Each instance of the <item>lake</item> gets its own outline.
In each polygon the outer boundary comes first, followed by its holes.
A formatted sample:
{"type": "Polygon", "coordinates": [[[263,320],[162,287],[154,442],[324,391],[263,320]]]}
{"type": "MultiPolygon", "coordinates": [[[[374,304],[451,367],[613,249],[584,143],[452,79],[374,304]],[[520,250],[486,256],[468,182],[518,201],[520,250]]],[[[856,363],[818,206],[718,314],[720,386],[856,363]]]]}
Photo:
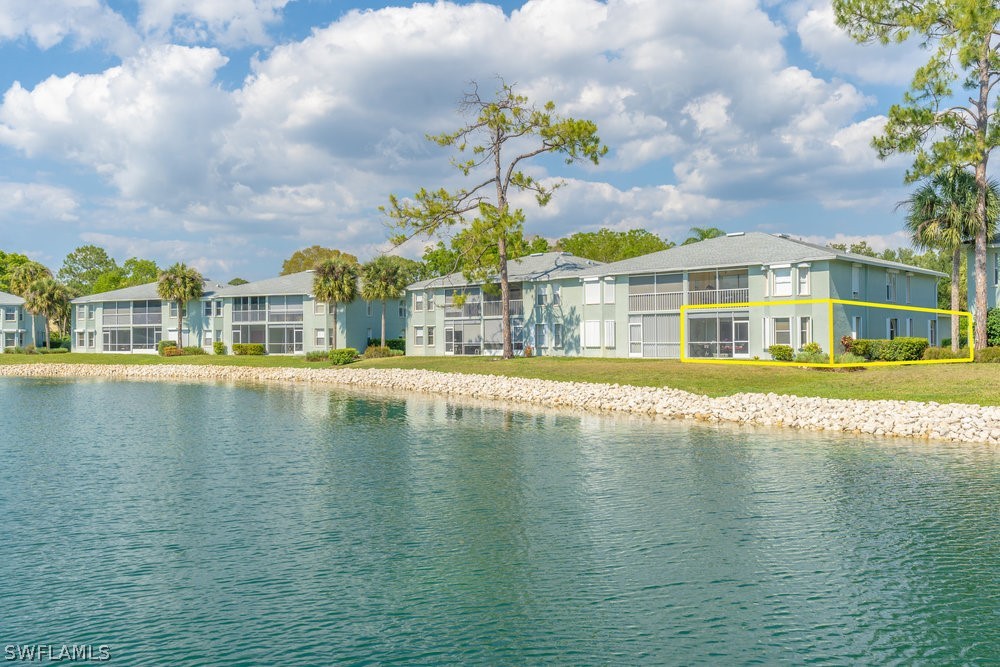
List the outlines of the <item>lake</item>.
{"type": "Polygon", "coordinates": [[[40,645],[105,647],[113,664],[253,665],[258,664],[846,664],[987,664],[1000,656],[1000,450],[986,446],[864,439],[556,412],[512,410],[425,397],[396,397],[287,386],[0,379],[0,459],[4,464],[0,509],[5,535],[0,570],[0,639],[8,650],[40,645]]]}

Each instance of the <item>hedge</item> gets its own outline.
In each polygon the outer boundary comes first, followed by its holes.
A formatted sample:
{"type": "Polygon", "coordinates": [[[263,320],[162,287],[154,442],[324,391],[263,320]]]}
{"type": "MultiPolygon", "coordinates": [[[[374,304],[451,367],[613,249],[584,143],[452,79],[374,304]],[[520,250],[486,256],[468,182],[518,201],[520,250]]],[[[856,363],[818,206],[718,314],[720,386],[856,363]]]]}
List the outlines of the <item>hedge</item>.
{"type": "Polygon", "coordinates": [[[161,340],[157,345],[157,349],[158,353],[162,356],[178,356],[175,354],[167,355],[165,351],[168,348],[177,348],[177,344],[176,341],[170,340],[161,340]]]}
{"type": "Polygon", "coordinates": [[[232,346],[232,350],[234,355],[260,356],[265,354],[265,345],[258,343],[234,343],[232,346]]]}
{"type": "Polygon", "coordinates": [[[1000,346],[994,346],[982,349],[976,352],[975,357],[975,362],[986,363],[1000,363],[1000,346]]]}
{"type": "Polygon", "coordinates": [[[306,361],[313,362],[325,361],[329,359],[329,353],[322,351],[310,351],[305,354],[306,361]]]}
{"type": "Polygon", "coordinates": [[[988,311],[987,316],[987,345],[991,347],[1000,346],[1000,308],[993,308],[988,311]]]}
{"type": "Polygon", "coordinates": [[[915,361],[923,359],[923,355],[929,344],[927,339],[911,337],[898,337],[892,340],[878,339],[858,339],[853,342],[851,353],[865,357],[868,361],[915,361]]]}
{"type": "Polygon", "coordinates": [[[969,359],[969,348],[961,348],[958,353],[953,352],[949,347],[928,347],[923,354],[923,359],[928,360],[951,359],[962,358],[969,359]]]}
{"type": "Polygon", "coordinates": [[[221,341],[215,341],[213,344],[213,351],[215,355],[227,355],[227,350],[226,345],[221,341]]]}
{"type": "Polygon", "coordinates": [[[783,345],[778,344],[769,346],[768,351],[774,361],[793,361],[794,357],[794,352],[792,347],[788,345],[783,345]]]}
{"type": "Polygon", "coordinates": [[[182,348],[183,354],[188,355],[204,355],[208,353],[202,348],[198,346],[186,346],[182,348]]]}
{"type": "Polygon", "coordinates": [[[387,346],[384,347],[376,345],[370,345],[365,351],[363,355],[364,359],[385,358],[393,356],[393,350],[387,346]]]}
{"type": "Polygon", "coordinates": [[[358,351],[354,348],[341,348],[330,351],[329,356],[330,361],[335,365],[344,365],[355,362],[358,357],[358,351]]]}
{"type": "MultiPolygon", "coordinates": [[[[405,352],[405,339],[386,339],[385,346],[391,349],[405,352]]],[[[367,347],[377,346],[380,347],[382,346],[380,338],[369,338],[367,341],[367,347]]]]}

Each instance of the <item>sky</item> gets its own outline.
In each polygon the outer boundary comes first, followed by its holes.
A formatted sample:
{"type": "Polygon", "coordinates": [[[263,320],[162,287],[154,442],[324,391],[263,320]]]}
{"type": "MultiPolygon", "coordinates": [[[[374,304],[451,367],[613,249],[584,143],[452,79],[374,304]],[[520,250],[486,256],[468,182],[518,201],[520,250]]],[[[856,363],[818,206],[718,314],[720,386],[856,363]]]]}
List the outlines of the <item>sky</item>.
{"type": "Polygon", "coordinates": [[[786,233],[818,243],[866,240],[877,249],[907,245],[897,204],[907,196],[906,155],[879,162],[870,144],[926,55],[915,45],[857,45],[836,27],[829,0],[551,0],[417,3],[310,0],[0,0],[0,250],[21,252],[56,269],[77,245],[98,244],[120,261],[132,256],[155,259],[162,267],[182,260],[218,280],[273,277],[293,250],[316,244],[338,248],[366,259],[387,250],[418,258],[427,240],[392,250],[382,206],[392,193],[405,198],[418,190],[473,186],[449,164],[452,153],[426,140],[425,134],[455,130],[467,121],[458,104],[471,82],[493,91],[500,76],[535,103],[554,102],[560,115],[593,120],[609,151],[599,165],[568,165],[554,158],[532,162],[529,173],[547,183],[562,183],[549,205],[540,209],[529,196],[514,200],[526,211],[526,232],[554,240],[578,231],[642,227],[679,243],[693,226],[786,233]]]}

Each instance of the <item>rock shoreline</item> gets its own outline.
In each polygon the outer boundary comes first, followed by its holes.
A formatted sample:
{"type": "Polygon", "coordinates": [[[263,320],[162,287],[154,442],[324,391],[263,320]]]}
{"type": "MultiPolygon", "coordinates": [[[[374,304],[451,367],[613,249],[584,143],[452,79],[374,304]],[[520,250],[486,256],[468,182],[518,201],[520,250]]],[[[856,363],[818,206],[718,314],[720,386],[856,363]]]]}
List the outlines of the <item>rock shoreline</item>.
{"type": "Polygon", "coordinates": [[[72,377],[135,380],[266,382],[333,385],[428,394],[461,396],[493,402],[576,409],[585,411],[662,416],[667,418],[870,435],[980,443],[1000,444],[1000,407],[885,400],[851,400],[750,393],[713,398],[676,389],[593,383],[569,382],[499,376],[447,373],[415,369],[333,368],[274,368],[185,365],[100,365],[55,363],[0,365],[0,377],[72,377]]]}

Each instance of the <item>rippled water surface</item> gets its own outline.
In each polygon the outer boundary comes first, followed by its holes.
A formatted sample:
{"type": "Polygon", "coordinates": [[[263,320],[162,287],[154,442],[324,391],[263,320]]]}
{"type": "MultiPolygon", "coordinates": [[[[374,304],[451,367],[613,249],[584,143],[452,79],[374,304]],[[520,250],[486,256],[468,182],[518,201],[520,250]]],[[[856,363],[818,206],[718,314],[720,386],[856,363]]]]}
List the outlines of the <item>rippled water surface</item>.
{"type": "Polygon", "coordinates": [[[0,380],[0,511],[4,534],[0,564],[0,643],[7,644],[107,644],[114,664],[773,664],[995,664],[1000,654],[1000,451],[988,448],[731,430],[566,414],[510,412],[423,398],[363,398],[315,389],[138,383],[0,380]]]}

